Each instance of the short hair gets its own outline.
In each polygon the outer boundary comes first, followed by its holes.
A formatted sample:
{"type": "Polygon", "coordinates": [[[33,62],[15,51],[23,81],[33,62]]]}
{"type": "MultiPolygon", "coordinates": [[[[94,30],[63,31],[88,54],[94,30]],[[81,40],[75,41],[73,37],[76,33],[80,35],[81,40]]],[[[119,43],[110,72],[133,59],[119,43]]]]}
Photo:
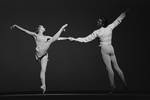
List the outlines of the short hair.
{"type": "Polygon", "coordinates": [[[102,16],[98,19],[101,19],[102,21],[101,27],[102,26],[103,27],[107,27],[108,25],[108,19],[106,17],[102,16]]]}

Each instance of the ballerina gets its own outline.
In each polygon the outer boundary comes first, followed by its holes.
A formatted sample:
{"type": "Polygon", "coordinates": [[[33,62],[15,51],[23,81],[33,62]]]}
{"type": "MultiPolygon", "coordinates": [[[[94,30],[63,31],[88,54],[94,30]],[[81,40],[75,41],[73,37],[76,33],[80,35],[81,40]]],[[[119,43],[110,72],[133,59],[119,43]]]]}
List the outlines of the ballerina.
{"type": "Polygon", "coordinates": [[[11,29],[15,28],[15,27],[27,33],[28,34],[33,36],[35,40],[36,44],[36,53],[35,55],[36,61],[40,62],[41,66],[41,69],[40,76],[42,84],[41,89],[43,90],[43,94],[45,93],[46,89],[45,79],[45,75],[48,59],[48,50],[51,44],[57,40],[66,40],[70,38],[63,37],[59,37],[64,30],[65,32],[65,27],[69,26],[68,25],[68,24],[63,25],[60,29],[53,37],[44,35],[42,34],[46,31],[45,28],[41,25],[40,24],[38,28],[37,29],[37,34],[36,32],[32,32],[25,29],[15,24],[16,25],[11,26],[11,29]]]}
{"type": "Polygon", "coordinates": [[[100,17],[100,18],[97,22],[98,26],[100,26],[100,28],[96,30],[91,34],[85,37],[81,37],[74,39],[76,38],[70,37],[69,36],[69,40],[72,41],[76,41],[86,43],[91,41],[98,37],[100,41],[100,43],[99,47],[101,47],[101,52],[103,60],[106,66],[107,71],[108,69],[109,80],[110,78],[111,92],[110,90],[109,94],[112,94],[114,90],[116,87],[114,81],[114,74],[111,63],[112,62],[115,69],[118,73],[122,80],[124,84],[125,90],[127,90],[127,86],[124,75],[121,69],[119,68],[115,54],[114,49],[111,43],[112,37],[112,32],[115,27],[120,24],[125,17],[126,15],[127,10],[128,12],[128,8],[125,12],[121,13],[121,15],[112,23],[108,25],[108,19],[104,17],[100,17]]]}

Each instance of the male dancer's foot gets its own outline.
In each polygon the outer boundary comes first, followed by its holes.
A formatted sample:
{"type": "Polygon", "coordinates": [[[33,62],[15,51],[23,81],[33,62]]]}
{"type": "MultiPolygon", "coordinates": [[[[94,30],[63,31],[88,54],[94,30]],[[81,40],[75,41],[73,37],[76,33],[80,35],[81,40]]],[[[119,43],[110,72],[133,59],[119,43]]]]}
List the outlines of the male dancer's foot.
{"type": "Polygon", "coordinates": [[[128,89],[127,85],[124,85],[124,92],[127,93],[128,91],[128,89]]]}

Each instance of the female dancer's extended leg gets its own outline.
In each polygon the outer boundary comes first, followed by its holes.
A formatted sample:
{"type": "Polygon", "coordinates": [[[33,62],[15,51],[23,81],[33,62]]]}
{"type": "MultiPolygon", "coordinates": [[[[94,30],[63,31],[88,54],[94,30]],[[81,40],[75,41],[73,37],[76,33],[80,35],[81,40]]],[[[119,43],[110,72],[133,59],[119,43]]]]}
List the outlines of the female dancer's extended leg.
{"type": "Polygon", "coordinates": [[[58,39],[62,32],[63,31],[65,31],[65,27],[69,24],[64,24],[66,25],[63,25],[55,35],[48,41],[49,43],[50,44],[58,39]]]}
{"type": "Polygon", "coordinates": [[[40,76],[42,84],[41,89],[43,89],[43,95],[45,93],[46,89],[45,78],[45,74],[48,60],[48,54],[44,56],[41,60],[41,71],[40,76]]]}

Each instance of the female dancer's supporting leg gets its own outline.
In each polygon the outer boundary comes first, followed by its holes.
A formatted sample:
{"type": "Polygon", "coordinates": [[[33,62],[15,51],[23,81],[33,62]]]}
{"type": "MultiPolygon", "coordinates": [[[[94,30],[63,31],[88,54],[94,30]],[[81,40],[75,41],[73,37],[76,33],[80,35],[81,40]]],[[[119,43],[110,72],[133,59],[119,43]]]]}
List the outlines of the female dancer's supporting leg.
{"type": "Polygon", "coordinates": [[[46,89],[45,78],[45,74],[48,60],[48,54],[42,58],[41,61],[41,69],[40,76],[42,84],[41,89],[43,89],[43,95],[45,93],[46,89]]]}

